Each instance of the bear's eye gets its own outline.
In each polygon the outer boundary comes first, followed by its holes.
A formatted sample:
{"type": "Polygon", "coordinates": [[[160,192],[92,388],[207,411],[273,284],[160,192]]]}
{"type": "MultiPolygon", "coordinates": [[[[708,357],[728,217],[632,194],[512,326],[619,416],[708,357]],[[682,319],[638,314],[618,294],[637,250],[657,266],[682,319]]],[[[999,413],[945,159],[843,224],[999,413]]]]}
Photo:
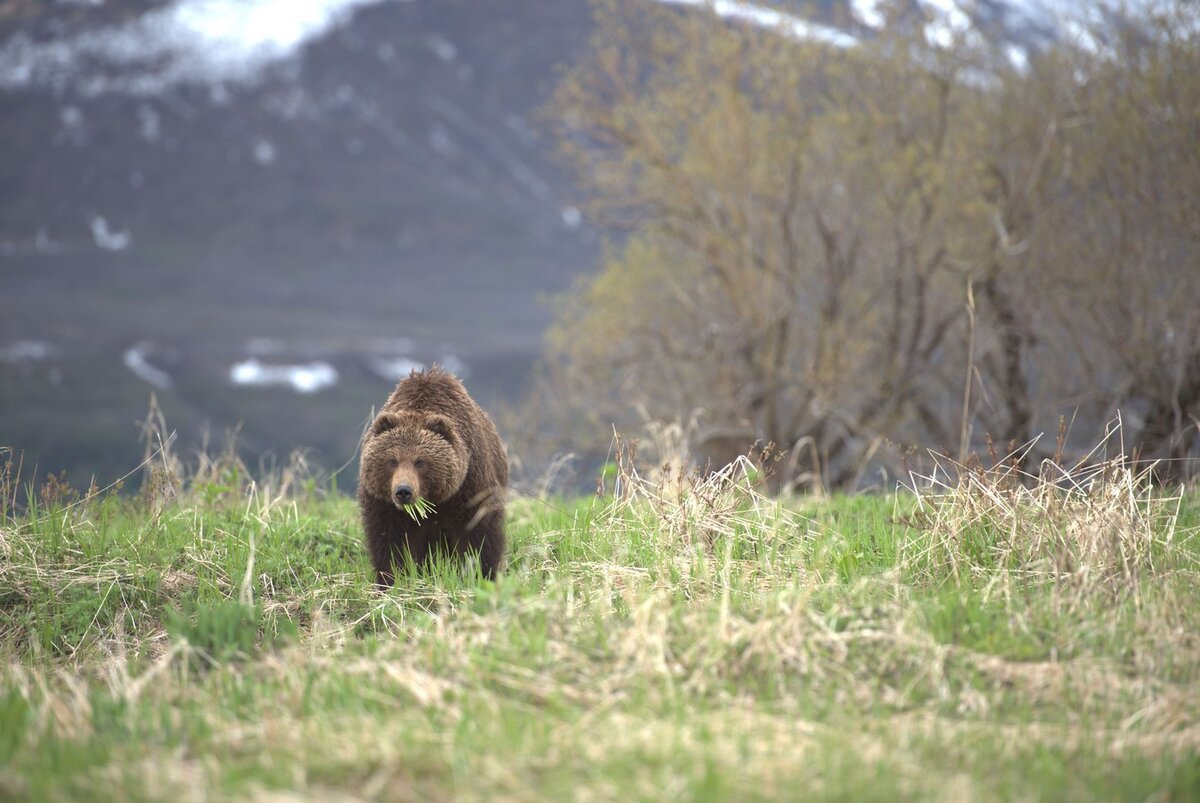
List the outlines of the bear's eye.
{"type": "Polygon", "coordinates": [[[393,458],[388,461],[390,466],[393,469],[399,466],[399,462],[397,459],[393,458]]]}
{"type": "Polygon", "coordinates": [[[418,459],[413,464],[414,468],[419,470],[423,468],[425,464],[424,460],[418,459]]]}

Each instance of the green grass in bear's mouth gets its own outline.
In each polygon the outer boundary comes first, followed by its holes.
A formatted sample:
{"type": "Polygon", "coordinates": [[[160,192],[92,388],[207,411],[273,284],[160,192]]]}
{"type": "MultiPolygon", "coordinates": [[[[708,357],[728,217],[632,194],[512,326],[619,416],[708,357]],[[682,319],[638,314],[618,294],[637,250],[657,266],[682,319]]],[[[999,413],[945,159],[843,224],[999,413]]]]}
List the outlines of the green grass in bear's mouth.
{"type": "Polygon", "coordinates": [[[403,505],[405,511],[416,520],[424,520],[434,513],[436,509],[435,504],[423,497],[418,497],[414,502],[403,505]]]}

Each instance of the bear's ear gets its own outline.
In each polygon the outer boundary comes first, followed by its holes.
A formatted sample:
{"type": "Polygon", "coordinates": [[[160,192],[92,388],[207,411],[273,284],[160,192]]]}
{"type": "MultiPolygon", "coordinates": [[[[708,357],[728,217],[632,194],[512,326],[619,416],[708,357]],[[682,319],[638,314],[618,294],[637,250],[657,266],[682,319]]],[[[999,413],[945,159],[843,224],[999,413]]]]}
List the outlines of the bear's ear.
{"type": "Polygon", "coordinates": [[[446,417],[439,415],[431,415],[426,419],[425,428],[432,432],[439,435],[452,444],[457,441],[455,429],[451,421],[446,417]]]}
{"type": "Polygon", "coordinates": [[[372,435],[377,436],[398,426],[401,423],[399,417],[391,413],[383,413],[377,417],[372,426],[372,435]]]}

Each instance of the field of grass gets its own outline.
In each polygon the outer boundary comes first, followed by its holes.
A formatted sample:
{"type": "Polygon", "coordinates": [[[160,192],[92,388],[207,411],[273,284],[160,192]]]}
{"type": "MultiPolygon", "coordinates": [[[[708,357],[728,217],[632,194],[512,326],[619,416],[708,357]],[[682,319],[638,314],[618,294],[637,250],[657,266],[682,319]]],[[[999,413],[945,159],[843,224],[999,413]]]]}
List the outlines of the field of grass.
{"type": "Polygon", "coordinates": [[[352,499],[289,469],[253,482],[235,461],[204,463],[184,482],[154,471],[138,495],[79,496],[58,486],[30,489],[7,477],[0,528],[0,800],[205,800],[246,797],[285,800],[608,800],[909,799],[1186,800],[1200,797],[1200,496],[1154,489],[1116,463],[1074,472],[1072,481],[1020,485],[1004,470],[959,472],[952,481],[879,495],[771,500],[756,492],[745,465],[692,483],[622,471],[616,494],[573,500],[514,497],[509,509],[509,568],[495,585],[447,565],[381,594],[373,589],[352,499]]]}

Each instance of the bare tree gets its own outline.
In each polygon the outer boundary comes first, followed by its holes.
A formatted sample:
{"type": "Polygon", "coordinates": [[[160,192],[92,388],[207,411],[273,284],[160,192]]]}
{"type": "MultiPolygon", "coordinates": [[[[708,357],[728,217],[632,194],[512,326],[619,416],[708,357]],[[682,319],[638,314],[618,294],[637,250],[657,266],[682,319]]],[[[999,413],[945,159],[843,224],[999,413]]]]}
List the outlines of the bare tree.
{"type": "Polygon", "coordinates": [[[973,366],[977,402],[967,408],[977,431],[1027,442],[1046,419],[1084,404],[1098,417],[1128,404],[1141,405],[1146,449],[1182,455],[1200,394],[1196,270],[1199,77],[1195,40],[1179,34],[1152,48],[1131,33],[1116,53],[1065,47],[1036,60],[1029,70],[997,69],[994,54],[975,46],[933,50],[901,26],[863,46],[841,51],[634,0],[610,0],[597,6],[598,27],[587,58],[565,75],[551,108],[561,140],[592,197],[591,212],[626,235],[608,251],[600,274],[562,301],[546,368],[558,402],[575,408],[583,429],[607,438],[608,422],[628,423],[635,414],[670,420],[703,413],[697,453],[722,462],[762,440],[813,458],[779,477],[786,485],[807,468],[828,485],[850,485],[868,465],[896,463],[900,453],[881,444],[913,444],[948,449],[959,440],[964,365],[973,366]],[[965,337],[968,286],[977,302],[978,339],[965,337]]]}
{"type": "Polygon", "coordinates": [[[1086,54],[1088,80],[1080,85],[1081,105],[1086,109],[1086,124],[1072,133],[1080,164],[1075,183],[1081,213],[1077,277],[1089,285],[1089,303],[1080,309],[1081,321],[1102,353],[1093,377],[1106,391],[1104,400],[1109,409],[1123,409],[1139,427],[1130,440],[1149,457],[1168,460],[1162,466],[1163,476],[1179,476],[1188,466],[1182,459],[1198,456],[1200,412],[1200,37],[1196,8],[1180,4],[1143,29],[1123,31],[1105,54],[1086,54]]]}

